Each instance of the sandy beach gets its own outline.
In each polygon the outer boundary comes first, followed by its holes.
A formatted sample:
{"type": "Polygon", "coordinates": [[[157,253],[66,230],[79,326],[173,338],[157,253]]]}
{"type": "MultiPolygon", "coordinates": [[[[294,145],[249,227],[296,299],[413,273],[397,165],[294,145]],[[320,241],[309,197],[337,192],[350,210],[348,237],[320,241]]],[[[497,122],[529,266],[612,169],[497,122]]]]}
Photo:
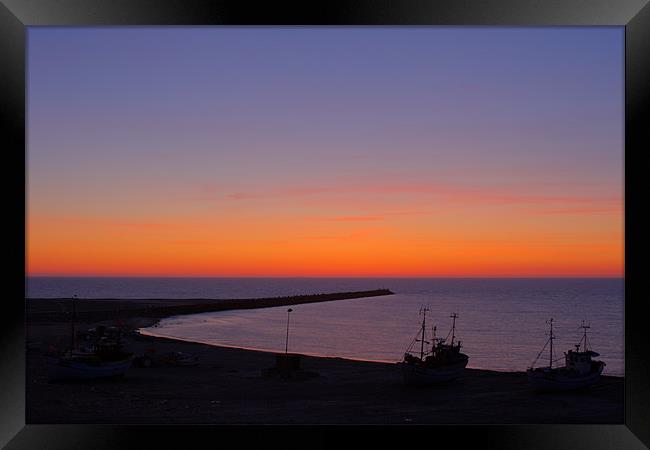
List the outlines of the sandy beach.
{"type": "MultiPolygon", "coordinates": [[[[129,369],[124,379],[116,380],[49,383],[43,356],[49,345],[64,346],[69,340],[70,324],[64,319],[63,306],[49,300],[29,300],[27,310],[27,378],[26,389],[27,423],[113,423],[352,424],[509,423],[623,423],[624,378],[604,376],[597,385],[585,391],[559,394],[537,393],[530,388],[523,372],[502,372],[468,369],[463,377],[453,382],[426,388],[410,388],[403,385],[400,372],[393,364],[357,361],[335,358],[302,357],[302,370],[287,379],[267,373],[275,363],[275,355],[270,353],[200,344],[129,334],[127,348],[137,354],[161,354],[178,351],[198,356],[199,365],[187,367],[158,366],[129,369]]],[[[80,331],[100,324],[115,325],[115,317],[102,320],[106,313],[120,308],[124,328],[131,330],[152,325],[165,315],[150,305],[149,314],[124,314],[125,304],[132,301],[104,299],[80,304],[80,331]],[[93,303],[93,312],[84,314],[84,305],[93,303]]],[[[160,307],[188,305],[187,301],[167,300],[156,305],[160,307]]]]}

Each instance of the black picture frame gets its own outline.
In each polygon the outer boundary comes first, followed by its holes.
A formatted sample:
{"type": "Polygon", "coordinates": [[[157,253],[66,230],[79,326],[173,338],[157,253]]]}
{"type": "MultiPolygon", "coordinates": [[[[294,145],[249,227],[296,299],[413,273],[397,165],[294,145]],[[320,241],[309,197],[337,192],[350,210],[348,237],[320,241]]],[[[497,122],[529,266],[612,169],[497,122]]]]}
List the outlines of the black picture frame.
{"type": "MultiPolygon", "coordinates": [[[[445,441],[499,448],[627,448],[643,448],[650,445],[650,356],[647,350],[650,334],[644,314],[642,255],[647,254],[648,221],[640,214],[644,206],[641,188],[647,159],[643,153],[648,147],[649,127],[644,119],[650,103],[650,7],[647,0],[506,0],[383,1],[375,0],[302,2],[297,4],[270,2],[257,4],[246,1],[222,0],[2,0],[0,7],[0,81],[4,148],[3,182],[5,186],[5,239],[9,241],[5,277],[8,294],[4,300],[1,327],[3,350],[0,360],[2,387],[0,391],[0,443],[10,448],[73,448],[196,447],[200,438],[208,447],[223,443],[224,433],[242,443],[266,444],[265,437],[291,444],[294,428],[262,427],[238,426],[25,425],[25,306],[24,302],[25,250],[25,188],[26,184],[25,81],[26,28],[32,26],[206,25],[455,25],[512,26],[625,26],[625,422],[621,425],[511,425],[435,426],[436,444],[445,441]]],[[[378,439],[430,438],[433,426],[410,427],[407,435],[403,426],[390,427],[352,427],[378,439]]],[[[300,426],[300,434],[308,433],[310,442],[341,444],[333,435],[340,427],[300,426]]]]}

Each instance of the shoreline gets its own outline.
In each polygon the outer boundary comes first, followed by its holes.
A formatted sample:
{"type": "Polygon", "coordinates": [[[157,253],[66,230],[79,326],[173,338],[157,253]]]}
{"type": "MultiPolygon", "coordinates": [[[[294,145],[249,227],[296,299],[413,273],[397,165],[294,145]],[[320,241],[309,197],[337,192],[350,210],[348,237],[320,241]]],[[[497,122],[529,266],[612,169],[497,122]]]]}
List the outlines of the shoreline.
{"type": "MultiPolygon", "coordinates": [[[[534,392],[528,384],[525,372],[505,372],[468,368],[459,380],[423,389],[405,387],[395,362],[389,363],[323,356],[302,355],[300,371],[288,378],[270,374],[277,352],[221,346],[169,338],[126,333],[127,348],[136,354],[164,355],[171,352],[186,353],[198,357],[198,365],[189,367],[159,366],[145,368],[131,367],[122,380],[93,380],[63,383],[48,383],[43,355],[50,345],[68,346],[71,325],[65,320],[53,320],[66,315],[55,315],[48,320],[44,314],[37,320],[31,320],[36,303],[27,308],[26,389],[26,423],[127,423],[132,424],[171,423],[224,424],[329,424],[542,423],[601,423],[622,424],[624,419],[624,377],[602,376],[598,384],[588,390],[558,394],[541,394],[534,392]]],[[[124,329],[135,330],[156,324],[161,317],[132,315],[123,320],[124,329]]],[[[88,315],[77,325],[79,331],[99,325],[115,325],[115,317],[88,315]]],[[[58,307],[49,303],[48,312],[58,307]]],[[[112,308],[108,302],[103,310],[112,308]]]]}
{"type": "MultiPolygon", "coordinates": [[[[280,350],[265,349],[241,346],[222,344],[215,344],[204,341],[179,338],[179,337],[166,336],[150,332],[142,333],[142,329],[136,330],[143,336],[156,339],[161,339],[186,343],[204,345],[217,348],[226,348],[247,351],[265,353],[273,355],[284,352],[280,350]]],[[[343,360],[351,362],[373,363],[382,364],[395,364],[399,361],[377,360],[339,356],[331,356],[305,352],[290,352],[290,353],[312,358],[327,359],[343,360]]],[[[471,367],[467,367],[466,370],[474,370],[508,374],[526,374],[525,370],[505,370],[471,367]]],[[[625,375],[602,374],[601,377],[624,380],[625,375]]]]}
{"type": "MultiPolygon", "coordinates": [[[[151,338],[190,343],[205,345],[218,348],[222,348],[237,349],[247,351],[258,352],[272,354],[285,353],[281,350],[263,349],[250,347],[221,344],[213,344],[205,341],[185,339],[176,337],[166,336],[148,332],[144,333],[138,330],[142,336],[146,336],[151,338]]],[[[334,356],[322,355],[305,352],[291,352],[289,353],[313,358],[330,359],[339,359],[354,362],[374,363],[383,364],[393,364],[397,361],[379,360],[373,360],[358,358],[354,358],[339,356],[334,356]]],[[[488,369],[478,369],[481,370],[490,370],[488,369]]]]}

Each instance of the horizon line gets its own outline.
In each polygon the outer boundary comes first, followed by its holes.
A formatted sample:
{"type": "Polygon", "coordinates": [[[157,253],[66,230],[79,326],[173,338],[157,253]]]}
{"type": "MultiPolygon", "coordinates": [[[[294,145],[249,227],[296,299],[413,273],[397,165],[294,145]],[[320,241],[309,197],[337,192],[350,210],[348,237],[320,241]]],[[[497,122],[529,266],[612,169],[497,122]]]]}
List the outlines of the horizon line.
{"type": "Polygon", "coordinates": [[[320,278],[324,279],[331,278],[392,278],[397,279],[401,278],[418,279],[601,279],[605,278],[616,279],[624,279],[626,274],[614,275],[486,275],[479,275],[475,276],[467,275],[356,275],[193,275],[189,274],[185,275],[172,275],[168,274],[154,275],[127,275],[105,274],[25,274],[25,278],[221,278],[228,279],[239,278],[243,279],[260,278],[272,278],[276,279],[299,278],[320,278]]]}

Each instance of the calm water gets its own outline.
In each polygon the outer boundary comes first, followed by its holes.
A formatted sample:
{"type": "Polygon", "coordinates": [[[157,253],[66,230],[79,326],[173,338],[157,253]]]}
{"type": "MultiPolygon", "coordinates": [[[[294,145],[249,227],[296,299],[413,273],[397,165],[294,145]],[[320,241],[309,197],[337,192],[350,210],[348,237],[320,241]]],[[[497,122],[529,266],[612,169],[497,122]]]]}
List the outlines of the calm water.
{"type": "MultiPolygon", "coordinates": [[[[499,370],[526,370],[546,342],[547,318],[554,317],[558,357],[580,339],[580,323],[584,318],[591,323],[590,343],[606,363],[605,374],[624,375],[623,279],[452,279],[290,278],[278,279],[248,278],[29,278],[27,285],[27,297],[66,297],[76,293],[81,297],[144,298],[243,298],[387,288],[397,293],[391,296],[292,306],[289,342],[289,351],[320,355],[384,361],[398,361],[421,324],[420,305],[429,306],[428,323],[437,325],[439,335],[446,336],[451,324],[450,313],[458,312],[457,334],[470,358],[469,367],[499,370]]],[[[167,318],[147,333],[207,343],[284,352],[287,314],[287,307],[254,310],[240,310],[167,318]]]]}

